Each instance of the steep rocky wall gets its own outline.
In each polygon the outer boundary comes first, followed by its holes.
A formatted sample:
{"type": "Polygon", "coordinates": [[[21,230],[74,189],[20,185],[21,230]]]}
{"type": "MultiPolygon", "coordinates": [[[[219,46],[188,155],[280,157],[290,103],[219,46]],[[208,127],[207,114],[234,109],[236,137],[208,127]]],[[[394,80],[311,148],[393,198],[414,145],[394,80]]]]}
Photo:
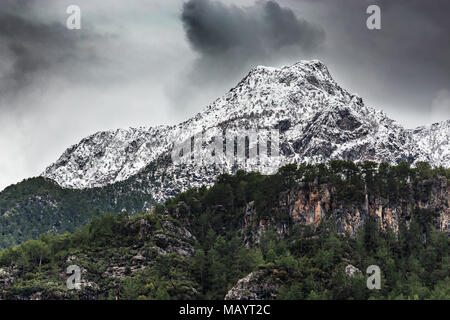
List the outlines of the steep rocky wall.
{"type": "Polygon", "coordinates": [[[348,233],[353,236],[369,216],[375,216],[383,229],[389,228],[397,232],[401,221],[405,222],[408,227],[415,209],[431,209],[437,211],[436,227],[443,232],[450,232],[449,218],[450,214],[450,186],[446,177],[440,177],[436,179],[421,181],[416,187],[409,186],[409,192],[398,199],[393,200],[373,195],[369,192],[365,192],[364,198],[358,203],[352,203],[344,205],[337,195],[336,188],[331,184],[321,184],[315,183],[306,185],[300,184],[279,195],[279,203],[273,208],[270,216],[261,218],[256,209],[254,202],[249,202],[244,210],[243,232],[244,238],[247,247],[254,243],[258,243],[262,232],[273,225],[281,236],[286,235],[290,227],[297,224],[309,225],[316,227],[325,219],[335,218],[337,225],[338,231],[348,233]]]}

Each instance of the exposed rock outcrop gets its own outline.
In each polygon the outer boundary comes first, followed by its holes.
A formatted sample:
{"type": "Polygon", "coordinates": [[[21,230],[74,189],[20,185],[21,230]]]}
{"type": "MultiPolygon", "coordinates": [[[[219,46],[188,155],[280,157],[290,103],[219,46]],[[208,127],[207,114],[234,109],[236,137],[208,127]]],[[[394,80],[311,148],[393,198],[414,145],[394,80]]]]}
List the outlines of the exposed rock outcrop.
{"type": "Polygon", "coordinates": [[[265,270],[259,270],[254,272],[253,272],[238,281],[236,285],[229,291],[225,297],[225,300],[264,300],[271,299],[275,298],[278,293],[280,287],[280,283],[275,279],[272,276],[269,271],[265,270]]]}
{"type": "Polygon", "coordinates": [[[331,184],[322,184],[312,183],[307,185],[300,183],[290,190],[280,194],[278,204],[272,208],[273,214],[269,217],[260,218],[253,203],[248,203],[244,209],[243,220],[243,231],[244,241],[247,247],[259,242],[262,232],[270,227],[274,227],[280,236],[284,237],[292,226],[297,224],[308,225],[316,228],[325,219],[335,219],[338,231],[355,236],[357,231],[369,216],[376,217],[383,229],[389,228],[397,233],[400,222],[404,221],[408,226],[416,209],[428,209],[437,213],[436,228],[441,231],[450,233],[450,186],[446,177],[439,177],[420,182],[415,189],[409,186],[408,196],[401,200],[392,200],[366,193],[359,203],[353,203],[349,205],[343,204],[337,196],[336,188],[331,184]]]}
{"type": "Polygon", "coordinates": [[[353,265],[350,264],[345,267],[345,274],[349,277],[354,277],[356,275],[361,273],[361,271],[353,265]]]}

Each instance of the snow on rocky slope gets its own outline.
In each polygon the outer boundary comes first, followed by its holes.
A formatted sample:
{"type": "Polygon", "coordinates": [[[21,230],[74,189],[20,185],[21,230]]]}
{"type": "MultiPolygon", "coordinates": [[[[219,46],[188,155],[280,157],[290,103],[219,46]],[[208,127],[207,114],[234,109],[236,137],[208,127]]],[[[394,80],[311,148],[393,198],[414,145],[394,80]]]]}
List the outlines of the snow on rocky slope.
{"type": "Polygon", "coordinates": [[[66,150],[57,162],[48,167],[42,175],[55,181],[63,187],[76,188],[96,187],[123,180],[136,173],[154,159],[161,153],[165,151],[167,145],[171,143],[167,138],[166,134],[169,128],[166,126],[161,126],[154,128],[135,128],[121,129],[99,132],[83,139],[76,145],[72,146],[66,150]]]}
{"type": "Polygon", "coordinates": [[[421,152],[415,161],[425,161],[430,163],[434,166],[450,167],[450,148],[449,144],[450,138],[450,119],[439,123],[435,123],[431,125],[419,127],[411,131],[413,137],[414,143],[421,152]]]}
{"type": "MultiPolygon", "coordinates": [[[[204,160],[214,154],[204,148],[216,141],[212,137],[234,131],[276,129],[279,134],[280,157],[272,159],[277,167],[287,163],[316,162],[332,159],[341,159],[357,161],[369,160],[388,163],[427,161],[434,166],[450,166],[450,121],[408,131],[383,113],[364,105],[361,98],[344,90],[334,81],[325,65],[316,60],[304,61],[279,69],[260,66],[255,68],[229,92],[215,101],[202,112],[177,126],[161,126],[153,128],[121,129],[97,133],[84,139],[78,144],[67,149],[57,162],[48,167],[42,175],[55,181],[65,188],[89,188],[126,180],[135,188],[139,188],[161,201],[187,188],[211,184],[219,173],[234,171],[238,166],[250,170],[264,171],[264,166],[246,161],[215,164],[208,161],[178,164],[170,160],[173,147],[197,134],[203,134],[203,147],[194,151],[203,154],[204,160]]],[[[247,142],[250,149],[259,143],[247,142]]]]}

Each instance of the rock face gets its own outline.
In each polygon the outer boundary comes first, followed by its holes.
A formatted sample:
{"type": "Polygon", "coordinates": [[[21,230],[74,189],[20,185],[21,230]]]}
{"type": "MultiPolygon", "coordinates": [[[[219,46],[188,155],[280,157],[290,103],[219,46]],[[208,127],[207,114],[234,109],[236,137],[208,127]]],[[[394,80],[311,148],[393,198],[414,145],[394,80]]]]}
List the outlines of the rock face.
{"type": "Polygon", "coordinates": [[[332,218],[336,220],[338,231],[355,236],[357,231],[364,223],[367,218],[371,216],[376,217],[383,229],[388,227],[396,233],[402,220],[408,225],[415,209],[429,209],[437,211],[436,227],[441,231],[450,233],[450,185],[445,177],[438,178],[422,181],[414,190],[411,185],[408,199],[400,201],[394,201],[380,197],[376,197],[367,193],[364,199],[358,204],[353,203],[349,206],[341,203],[332,184],[320,184],[314,183],[306,185],[297,185],[288,191],[280,195],[278,204],[273,207],[273,214],[267,218],[259,218],[253,203],[249,203],[243,211],[243,234],[246,247],[259,242],[262,232],[273,226],[281,236],[287,235],[291,226],[298,224],[316,227],[324,220],[332,218]],[[414,201],[413,194],[419,194],[419,199],[414,201]]]}
{"type": "Polygon", "coordinates": [[[132,188],[152,195],[155,200],[162,201],[179,192],[189,188],[212,184],[218,174],[241,168],[263,172],[266,168],[248,161],[237,163],[232,159],[224,163],[176,164],[171,161],[171,153],[175,145],[187,141],[200,133],[203,137],[203,145],[193,152],[194,159],[200,155],[209,160],[213,155],[206,148],[212,144],[215,136],[238,130],[237,136],[243,137],[242,130],[277,130],[279,134],[280,158],[272,159],[271,166],[279,167],[288,163],[311,162],[320,162],[332,159],[340,159],[356,161],[369,160],[389,163],[427,161],[434,166],[450,167],[450,121],[408,131],[381,112],[364,105],[362,99],[340,87],[332,78],[326,66],[317,60],[300,62],[280,69],[259,66],[253,69],[238,85],[194,117],[176,126],[163,126],[152,128],[122,129],[97,133],[84,139],[80,143],[68,148],[57,161],[46,169],[42,175],[55,181],[63,187],[74,188],[90,188],[124,181],[132,188]]]}
{"type": "Polygon", "coordinates": [[[10,267],[6,269],[4,268],[0,268],[0,287],[3,288],[7,287],[8,286],[13,283],[15,279],[14,276],[14,274],[18,271],[13,268],[14,267],[10,267]]]}
{"type": "Polygon", "coordinates": [[[239,280],[235,286],[229,291],[225,297],[225,300],[266,300],[275,298],[278,292],[280,287],[280,283],[274,279],[272,275],[268,274],[267,275],[268,271],[264,270],[260,270],[251,273],[245,277],[239,280]]]}

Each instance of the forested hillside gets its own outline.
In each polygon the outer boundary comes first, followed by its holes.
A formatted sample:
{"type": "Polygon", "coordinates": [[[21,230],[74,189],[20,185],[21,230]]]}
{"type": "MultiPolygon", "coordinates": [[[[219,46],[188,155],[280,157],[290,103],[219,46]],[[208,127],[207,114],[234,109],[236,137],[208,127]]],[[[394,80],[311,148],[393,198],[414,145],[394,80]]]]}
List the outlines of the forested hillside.
{"type": "Polygon", "coordinates": [[[225,298],[242,299],[450,299],[448,205],[450,170],[441,168],[433,169],[423,163],[412,169],[406,164],[392,166],[367,162],[359,164],[334,160],[328,164],[288,166],[271,176],[239,171],[236,175],[221,175],[213,187],[189,190],[155,207],[151,213],[133,214],[127,213],[107,214],[70,234],[56,235],[44,234],[39,239],[0,251],[0,294],[2,299],[221,299],[225,298]],[[381,290],[367,290],[365,269],[370,265],[379,265],[382,275],[381,290]],[[67,290],[65,268],[74,264],[81,268],[81,290],[67,290]]]}
{"type": "Polygon", "coordinates": [[[49,179],[39,177],[25,180],[15,185],[10,186],[0,193],[0,249],[31,239],[36,239],[40,234],[48,232],[56,233],[73,232],[76,228],[86,224],[95,216],[99,216],[107,212],[119,212],[123,209],[133,212],[141,212],[146,208],[150,208],[153,202],[150,196],[128,189],[123,182],[101,188],[97,188],[81,190],[65,189],[49,179]]]}

